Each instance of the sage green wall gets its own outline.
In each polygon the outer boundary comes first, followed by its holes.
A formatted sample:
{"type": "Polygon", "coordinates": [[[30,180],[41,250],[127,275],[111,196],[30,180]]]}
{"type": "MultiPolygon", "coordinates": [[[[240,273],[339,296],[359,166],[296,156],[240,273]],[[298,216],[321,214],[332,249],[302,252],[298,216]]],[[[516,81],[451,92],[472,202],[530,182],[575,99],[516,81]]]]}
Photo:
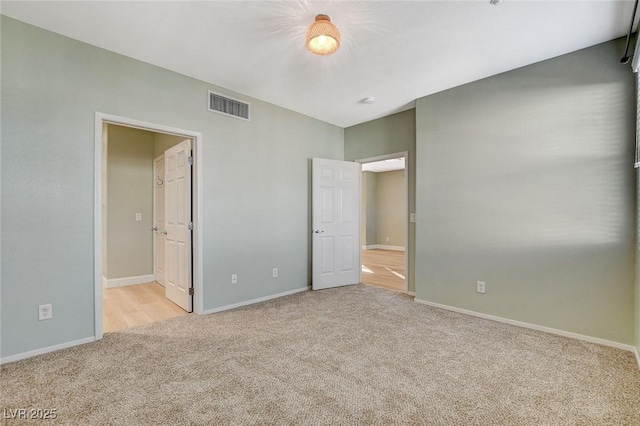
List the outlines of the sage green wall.
{"type": "Polygon", "coordinates": [[[363,245],[367,246],[377,244],[377,173],[366,171],[363,174],[363,201],[362,205],[365,207],[362,211],[363,230],[362,234],[364,238],[363,245]]]}
{"type": "Polygon", "coordinates": [[[185,139],[184,137],[161,133],[154,133],[154,145],[155,143],[154,152],[154,159],[164,154],[165,151],[181,142],[185,139]]]}
{"type": "Polygon", "coordinates": [[[113,125],[108,125],[107,178],[107,251],[104,277],[111,279],[153,274],[153,236],[151,230],[153,226],[153,181],[154,133],[137,129],[113,125]],[[136,221],[136,213],[142,213],[142,221],[136,221]]]}
{"type": "Polygon", "coordinates": [[[381,172],[377,173],[377,195],[376,199],[377,205],[377,244],[404,247],[405,243],[405,206],[404,182],[405,170],[397,170],[395,171],[381,172]],[[388,236],[389,241],[385,240],[388,236]]]}
{"type": "Polygon", "coordinates": [[[309,283],[310,235],[310,157],[344,158],[343,129],[225,89],[51,33],[3,16],[1,21],[2,157],[1,217],[3,228],[2,245],[1,357],[5,357],[94,336],[94,124],[96,111],[202,132],[203,217],[204,307],[209,309],[306,287],[309,283]],[[251,122],[239,120],[208,112],[206,102],[208,88],[252,103],[251,122]],[[37,305],[52,302],[54,319],[38,322],[37,305]],[[238,285],[231,285],[231,273],[238,273],[238,285]],[[271,278],[272,267],[279,267],[279,278],[271,278]]]}
{"type": "Polygon", "coordinates": [[[634,301],[635,179],[633,167],[635,106],[633,76],[629,67],[618,64],[624,40],[616,40],[419,99],[416,108],[417,136],[417,206],[419,217],[416,234],[416,298],[626,344],[634,344],[634,301]],[[476,280],[486,281],[486,295],[476,294],[476,280]]]}
{"type": "MultiPolygon", "coordinates": [[[[416,212],[415,196],[416,192],[416,130],[415,111],[413,109],[344,129],[344,159],[349,161],[406,151],[408,152],[407,165],[409,176],[408,182],[409,198],[409,212],[416,212]]],[[[414,291],[415,273],[415,223],[409,223],[408,281],[408,287],[410,292],[414,291]]],[[[417,220],[420,221],[420,215],[417,215],[417,220]]]]}

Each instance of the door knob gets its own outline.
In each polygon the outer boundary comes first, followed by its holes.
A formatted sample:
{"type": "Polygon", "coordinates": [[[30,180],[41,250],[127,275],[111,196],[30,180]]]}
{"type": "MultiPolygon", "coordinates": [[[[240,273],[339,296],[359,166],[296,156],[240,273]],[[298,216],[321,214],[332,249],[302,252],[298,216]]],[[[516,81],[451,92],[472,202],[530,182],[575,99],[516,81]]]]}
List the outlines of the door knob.
{"type": "Polygon", "coordinates": [[[325,232],[324,230],[320,230],[316,229],[317,230],[312,231],[317,234],[319,233],[323,233],[325,232]]]}
{"type": "Polygon", "coordinates": [[[153,226],[152,231],[158,231],[158,227],[154,227],[153,226]]]}

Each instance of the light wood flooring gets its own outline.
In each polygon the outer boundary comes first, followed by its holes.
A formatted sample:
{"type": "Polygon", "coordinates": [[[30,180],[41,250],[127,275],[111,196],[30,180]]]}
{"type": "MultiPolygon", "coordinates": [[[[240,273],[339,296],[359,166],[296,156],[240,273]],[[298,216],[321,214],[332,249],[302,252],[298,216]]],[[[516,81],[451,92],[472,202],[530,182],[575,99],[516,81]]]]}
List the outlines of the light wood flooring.
{"type": "Polygon", "coordinates": [[[104,311],[104,332],[112,332],[135,326],[184,315],[188,313],[165,297],[163,287],[155,282],[151,283],[103,289],[104,311]]]}
{"type": "Polygon", "coordinates": [[[376,250],[362,250],[362,282],[366,284],[404,292],[405,290],[405,271],[404,260],[405,252],[397,251],[374,249],[376,250]]]}

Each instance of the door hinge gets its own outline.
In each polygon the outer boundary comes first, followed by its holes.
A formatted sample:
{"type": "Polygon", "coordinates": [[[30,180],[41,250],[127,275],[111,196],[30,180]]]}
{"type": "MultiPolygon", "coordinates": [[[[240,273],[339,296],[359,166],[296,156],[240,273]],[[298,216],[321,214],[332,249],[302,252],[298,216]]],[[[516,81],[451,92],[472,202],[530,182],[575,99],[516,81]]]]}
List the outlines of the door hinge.
{"type": "Polygon", "coordinates": [[[192,287],[190,288],[189,289],[189,295],[194,295],[194,288],[192,287]]]}
{"type": "Polygon", "coordinates": [[[188,227],[189,230],[193,230],[193,222],[189,222],[188,227]]]}
{"type": "Polygon", "coordinates": [[[193,160],[194,162],[193,156],[189,156],[188,159],[188,163],[189,165],[193,165],[193,160]]]}

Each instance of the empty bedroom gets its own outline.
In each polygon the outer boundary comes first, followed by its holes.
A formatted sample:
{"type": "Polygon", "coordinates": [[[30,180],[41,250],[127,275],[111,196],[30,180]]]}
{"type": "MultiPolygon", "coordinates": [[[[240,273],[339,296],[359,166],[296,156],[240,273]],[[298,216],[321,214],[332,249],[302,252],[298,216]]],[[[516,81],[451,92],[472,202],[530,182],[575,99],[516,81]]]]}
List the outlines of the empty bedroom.
{"type": "Polygon", "coordinates": [[[640,265],[638,186],[640,159],[638,1],[526,1],[520,0],[400,1],[0,1],[1,132],[0,167],[0,424],[236,424],[640,425],[640,265]]]}

